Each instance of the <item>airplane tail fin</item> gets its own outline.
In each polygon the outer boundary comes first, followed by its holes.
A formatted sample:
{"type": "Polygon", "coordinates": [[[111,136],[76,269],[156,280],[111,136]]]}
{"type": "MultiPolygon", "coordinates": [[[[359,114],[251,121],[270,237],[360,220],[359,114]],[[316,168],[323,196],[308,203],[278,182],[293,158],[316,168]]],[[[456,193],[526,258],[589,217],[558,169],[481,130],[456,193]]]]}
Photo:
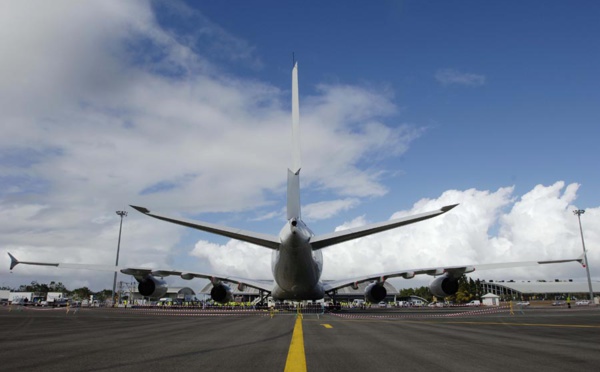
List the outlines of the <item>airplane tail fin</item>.
{"type": "Polygon", "coordinates": [[[287,219],[300,218],[300,186],[299,177],[301,166],[300,139],[299,116],[299,104],[298,81],[298,65],[296,61],[292,71],[292,168],[288,170],[287,199],[287,219]]]}

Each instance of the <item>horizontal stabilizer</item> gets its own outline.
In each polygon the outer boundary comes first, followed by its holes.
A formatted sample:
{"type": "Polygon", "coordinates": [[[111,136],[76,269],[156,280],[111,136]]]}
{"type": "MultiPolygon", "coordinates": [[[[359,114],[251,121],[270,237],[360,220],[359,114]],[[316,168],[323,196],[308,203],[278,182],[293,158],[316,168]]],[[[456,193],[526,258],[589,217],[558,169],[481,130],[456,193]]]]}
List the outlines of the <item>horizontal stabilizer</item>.
{"type": "Polygon", "coordinates": [[[392,229],[432,218],[445,213],[457,206],[458,204],[445,206],[437,210],[411,216],[391,220],[350,229],[317,236],[310,240],[313,249],[321,249],[336,244],[392,229]]]}
{"type": "Polygon", "coordinates": [[[243,230],[200,221],[196,221],[184,219],[179,219],[166,216],[157,213],[153,213],[145,207],[135,206],[131,205],[131,207],[144,214],[161,220],[211,233],[254,244],[271,249],[278,249],[280,242],[278,237],[266,234],[257,233],[243,230]]]}

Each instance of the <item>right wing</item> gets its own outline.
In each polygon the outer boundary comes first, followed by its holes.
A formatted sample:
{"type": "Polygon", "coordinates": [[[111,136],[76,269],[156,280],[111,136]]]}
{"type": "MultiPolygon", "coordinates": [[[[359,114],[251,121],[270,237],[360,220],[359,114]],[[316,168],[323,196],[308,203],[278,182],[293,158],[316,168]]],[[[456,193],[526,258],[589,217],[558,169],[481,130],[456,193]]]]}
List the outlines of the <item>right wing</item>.
{"type": "Polygon", "coordinates": [[[105,265],[85,264],[61,263],[39,262],[27,262],[17,260],[12,254],[8,253],[11,260],[10,271],[17,265],[21,264],[43,266],[51,266],[59,268],[78,269],[101,271],[120,272],[127,275],[131,275],[141,280],[148,275],[152,275],[157,277],[178,276],[186,280],[190,280],[196,278],[208,279],[214,284],[221,282],[235,283],[239,286],[246,286],[271,293],[273,286],[272,281],[263,281],[231,276],[225,276],[212,274],[191,272],[171,269],[161,270],[143,267],[132,267],[105,265]]]}
{"type": "Polygon", "coordinates": [[[376,233],[381,232],[402,226],[425,220],[446,213],[458,205],[457,203],[453,205],[445,206],[437,210],[423,213],[416,215],[405,217],[359,227],[316,236],[311,239],[311,245],[315,250],[324,248],[336,244],[355,239],[376,233]]]}
{"type": "Polygon", "coordinates": [[[279,238],[273,235],[257,233],[204,222],[182,219],[176,219],[159,214],[150,212],[147,208],[138,206],[131,205],[131,207],[142,213],[155,218],[165,221],[185,226],[204,231],[247,242],[271,249],[278,249],[280,244],[279,238]]]}
{"type": "Polygon", "coordinates": [[[360,283],[371,281],[383,282],[388,279],[402,277],[405,279],[410,279],[417,275],[424,275],[437,276],[446,274],[457,279],[461,275],[473,272],[477,270],[485,270],[506,268],[529,267],[533,267],[541,265],[571,262],[578,262],[583,265],[583,255],[577,258],[571,259],[540,261],[528,261],[503,263],[481,264],[457,266],[424,268],[394,271],[357,277],[345,279],[324,282],[324,289],[327,293],[350,285],[355,286],[360,283]]]}

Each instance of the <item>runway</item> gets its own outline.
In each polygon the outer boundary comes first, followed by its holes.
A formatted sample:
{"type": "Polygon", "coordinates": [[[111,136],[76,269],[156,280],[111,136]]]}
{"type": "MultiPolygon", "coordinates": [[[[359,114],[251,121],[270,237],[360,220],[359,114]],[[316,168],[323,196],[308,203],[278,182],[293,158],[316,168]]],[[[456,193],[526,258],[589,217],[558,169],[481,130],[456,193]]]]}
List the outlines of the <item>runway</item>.
{"type": "MultiPolygon", "coordinates": [[[[478,370],[483,371],[515,370],[520,371],[566,371],[595,370],[600,364],[600,308],[592,307],[583,309],[529,309],[511,316],[506,312],[488,312],[376,311],[304,316],[301,321],[305,363],[308,371],[340,371],[423,370],[440,369],[452,371],[478,370]]],[[[162,315],[128,309],[82,309],[75,315],[73,311],[28,309],[18,311],[0,307],[0,358],[3,370],[40,371],[104,371],[108,370],[131,371],[217,370],[222,371],[239,370],[282,371],[298,362],[287,358],[297,317],[278,314],[271,318],[267,313],[182,313],[166,312],[162,315]]]]}

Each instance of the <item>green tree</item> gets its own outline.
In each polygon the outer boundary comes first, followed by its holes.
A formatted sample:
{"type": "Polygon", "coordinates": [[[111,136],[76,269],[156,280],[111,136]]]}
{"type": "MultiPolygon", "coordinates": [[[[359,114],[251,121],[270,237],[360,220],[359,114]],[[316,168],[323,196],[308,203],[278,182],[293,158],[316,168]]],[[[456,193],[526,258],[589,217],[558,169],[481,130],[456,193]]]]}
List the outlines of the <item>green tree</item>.
{"type": "Polygon", "coordinates": [[[47,293],[49,290],[48,285],[44,284],[41,284],[36,281],[32,281],[29,285],[21,285],[18,289],[18,291],[25,292],[30,292],[47,293]]]}
{"type": "Polygon", "coordinates": [[[104,289],[104,290],[97,292],[94,294],[95,298],[101,301],[104,301],[111,298],[112,290],[110,289],[104,289]]]}
{"type": "Polygon", "coordinates": [[[88,287],[80,287],[82,288],[73,289],[75,290],[71,291],[71,296],[75,299],[81,300],[85,299],[89,299],[90,296],[94,294],[93,290],[92,292],[88,287]]]}
{"type": "Polygon", "coordinates": [[[62,284],[64,283],[60,282],[57,283],[53,281],[52,280],[48,286],[48,287],[51,292],[58,292],[67,293],[70,291],[62,284]]]}

